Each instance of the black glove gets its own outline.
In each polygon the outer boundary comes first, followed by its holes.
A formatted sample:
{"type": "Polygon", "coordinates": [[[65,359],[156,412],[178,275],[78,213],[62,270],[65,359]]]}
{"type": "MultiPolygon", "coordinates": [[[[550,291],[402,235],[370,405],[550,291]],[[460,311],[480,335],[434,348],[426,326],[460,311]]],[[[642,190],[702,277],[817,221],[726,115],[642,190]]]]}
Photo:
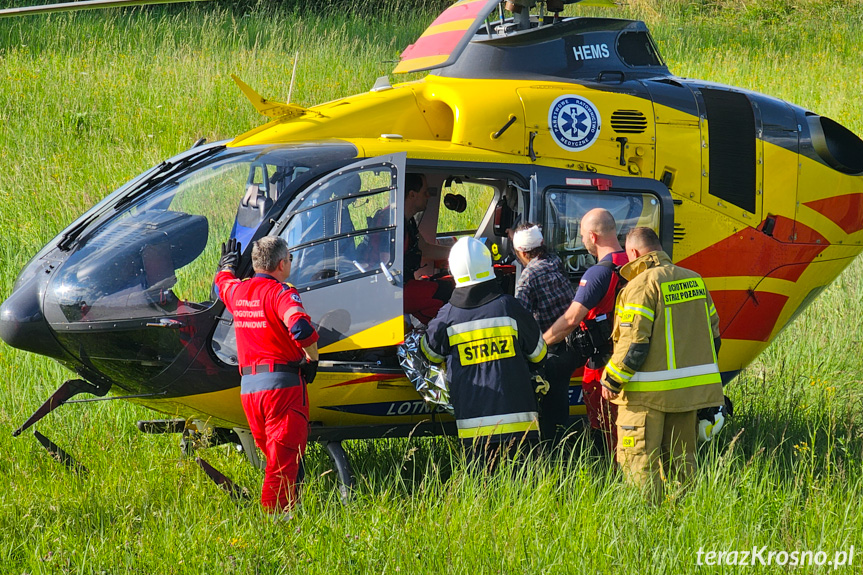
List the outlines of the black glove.
{"type": "Polygon", "coordinates": [[[240,259],[241,245],[235,238],[231,238],[227,243],[222,243],[221,250],[221,257],[219,261],[219,271],[228,271],[235,275],[236,275],[236,269],[240,259]]]}
{"type": "Polygon", "coordinates": [[[306,357],[299,363],[299,369],[303,377],[304,382],[307,384],[311,384],[314,380],[316,376],[318,368],[318,361],[309,361],[306,357]]]}

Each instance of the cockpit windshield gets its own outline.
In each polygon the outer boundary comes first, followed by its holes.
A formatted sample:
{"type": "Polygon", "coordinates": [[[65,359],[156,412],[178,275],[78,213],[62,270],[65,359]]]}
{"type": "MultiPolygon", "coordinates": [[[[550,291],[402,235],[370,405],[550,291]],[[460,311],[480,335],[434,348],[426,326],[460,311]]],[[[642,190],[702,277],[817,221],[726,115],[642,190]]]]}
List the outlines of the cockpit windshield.
{"type": "Polygon", "coordinates": [[[225,148],[182,166],[170,172],[157,171],[162,180],[151,186],[142,181],[132,197],[120,196],[115,206],[116,214],[106,219],[79,239],[77,248],[54,277],[46,295],[46,314],[51,322],[92,322],[166,316],[200,311],[212,305],[212,281],[219,260],[221,243],[230,237],[237,237],[245,249],[270,210],[280,199],[289,198],[312,178],[356,157],[356,149],[349,144],[333,143],[225,148]]]}

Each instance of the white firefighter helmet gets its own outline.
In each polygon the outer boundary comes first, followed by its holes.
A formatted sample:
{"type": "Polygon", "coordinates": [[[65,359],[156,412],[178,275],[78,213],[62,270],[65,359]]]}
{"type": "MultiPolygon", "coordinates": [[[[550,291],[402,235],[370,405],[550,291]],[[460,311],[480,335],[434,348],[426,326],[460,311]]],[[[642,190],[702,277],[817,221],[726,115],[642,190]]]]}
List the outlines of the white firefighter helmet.
{"type": "Polygon", "coordinates": [[[480,241],[471,237],[463,237],[457,241],[451,249],[449,257],[449,269],[454,279],[456,288],[467,287],[494,279],[495,277],[490,250],[480,241]]]}
{"type": "Polygon", "coordinates": [[[702,409],[698,411],[698,418],[697,427],[698,441],[702,443],[710,441],[717,435],[724,425],[726,417],[726,409],[724,405],[718,407],[702,409]]]}

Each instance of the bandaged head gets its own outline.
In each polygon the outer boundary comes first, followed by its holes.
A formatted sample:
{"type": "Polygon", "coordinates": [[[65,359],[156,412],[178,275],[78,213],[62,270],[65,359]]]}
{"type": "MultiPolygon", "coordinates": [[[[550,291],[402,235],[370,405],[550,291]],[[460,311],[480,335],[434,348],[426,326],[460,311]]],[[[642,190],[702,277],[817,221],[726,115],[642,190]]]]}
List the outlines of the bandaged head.
{"type": "Polygon", "coordinates": [[[534,226],[529,228],[517,231],[515,233],[513,237],[513,245],[518,251],[528,252],[541,246],[543,242],[543,237],[539,226],[534,226]]]}

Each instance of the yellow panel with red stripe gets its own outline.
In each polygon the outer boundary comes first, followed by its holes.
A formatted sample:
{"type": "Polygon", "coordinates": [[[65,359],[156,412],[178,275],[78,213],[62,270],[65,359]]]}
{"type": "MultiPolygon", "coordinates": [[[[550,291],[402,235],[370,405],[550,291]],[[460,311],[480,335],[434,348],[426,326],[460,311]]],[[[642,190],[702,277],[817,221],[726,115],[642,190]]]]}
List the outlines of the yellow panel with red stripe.
{"type": "Polygon", "coordinates": [[[477,29],[489,14],[498,4],[498,0],[461,0],[440,14],[415,43],[407,47],[402,54],[400,63],[394,69],[393,73],[404,73],[428,70],[449,65],[455,62],[477,29]]]}

